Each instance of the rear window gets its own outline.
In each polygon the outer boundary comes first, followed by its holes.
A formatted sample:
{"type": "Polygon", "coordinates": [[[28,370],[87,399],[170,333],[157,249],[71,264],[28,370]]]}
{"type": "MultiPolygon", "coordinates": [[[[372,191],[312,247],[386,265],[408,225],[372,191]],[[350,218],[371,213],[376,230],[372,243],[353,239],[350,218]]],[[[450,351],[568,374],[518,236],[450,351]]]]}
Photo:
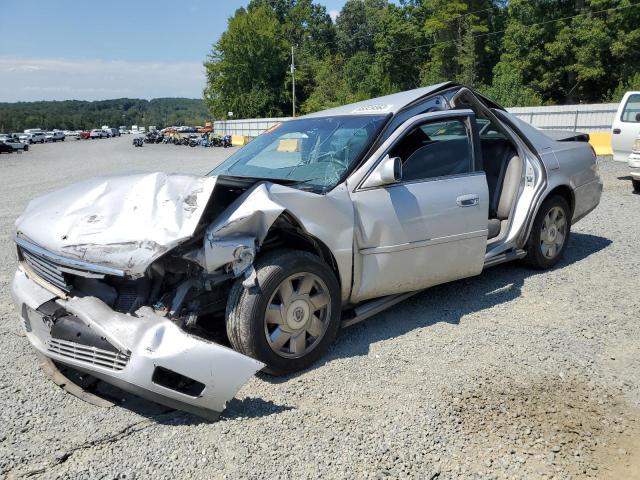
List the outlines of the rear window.
{"type": "Polygon", "coordinates": [[[623,110],[621,118],[622,122],[627,122],[640,123],[640,94],[632,94],[628,98],[623,110]]]}

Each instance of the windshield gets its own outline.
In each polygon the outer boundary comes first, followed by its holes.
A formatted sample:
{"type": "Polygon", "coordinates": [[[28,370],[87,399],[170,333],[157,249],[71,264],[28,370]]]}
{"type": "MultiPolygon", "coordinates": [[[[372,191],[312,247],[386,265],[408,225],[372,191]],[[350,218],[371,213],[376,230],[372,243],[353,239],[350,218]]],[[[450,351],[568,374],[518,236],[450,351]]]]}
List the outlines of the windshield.
{"type": "Polygon", "coordinates": [[[288,121],[272,128],[259,136],[212,171],[209,175],[226,175],[238,177],[249,177],[289,181],[310,186],[314,189],[325,191],[335,186],[346,172],[360,157],[370,145],[385,122],[385,116],[365,116],[361,115],[312,118],[288,121]]]}

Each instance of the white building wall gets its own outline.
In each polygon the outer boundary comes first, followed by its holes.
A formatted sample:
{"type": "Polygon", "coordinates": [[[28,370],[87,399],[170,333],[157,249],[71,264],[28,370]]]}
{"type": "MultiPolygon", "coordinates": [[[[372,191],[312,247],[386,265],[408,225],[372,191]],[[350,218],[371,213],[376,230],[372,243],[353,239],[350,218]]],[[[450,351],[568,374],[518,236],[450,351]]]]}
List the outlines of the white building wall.
{"type": "MultiPolygon", "coordinates": [[[[511,113],[538,128],[543,129],[581,131],[586,133],[610,130],[618,105],[617,103],[608,103],[604,104],[587,104],[556,106],[528,107],[515,107],[506,109],[511,113]]],[[[290,120],[291,116],[282,118],[265,118],[219,121],[214,122],[214,129],[216,133],[227,135],[239,135],[251,137],[255,137],[277,123],[290,120]]]]}

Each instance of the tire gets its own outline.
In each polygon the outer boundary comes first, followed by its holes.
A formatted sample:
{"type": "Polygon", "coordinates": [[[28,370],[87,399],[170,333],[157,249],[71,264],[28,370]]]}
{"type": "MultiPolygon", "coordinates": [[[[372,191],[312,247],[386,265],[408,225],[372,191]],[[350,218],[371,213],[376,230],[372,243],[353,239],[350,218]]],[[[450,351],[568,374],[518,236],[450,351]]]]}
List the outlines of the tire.
{"type": "Polygon", "coordinates": [[[542,204],[534,221],[526,248],[527,254],[524,261],[530,266],[537,269],[547,269],[553,267],[562,259],[570,238],[571,224],[570,208],[566,200],[557,194],[546,199],[542,204]]]}
{"type": "Polygon", "coordinates": [[[640,180],[638,180],[632,179],[632,183],[633,189],[635,192],[639,192],[640,194],[640,180]]]}
{"type": "Polygon", "coordinates": [[[226,311],[226,327],[229,340],[235,350],[265,363],[264,372],[274,375],[283,375],[304,369],[320,358],[326,351],[336,336],[340,325],[341,311],[340,287],[333,272],[318,256],[302,251],[285,251],[281,250],[268,253],[254,263],[257,285],[246,288],[243,284],[244,278],[237,279],[231,290],[226,311]],[[286,282],[290,287],[289,308],[285,308],[282,293],[286,282]],[[268,322],[266,312],[271,305],[271,319],[277,318],[277,323],[268,322]],[[306,295],[302,294],[305,283],[311,286],[306,295]],[[297,331],[289,324],[299,322],[297,331]],[[308,302],[311,298],[317,299],[315,304],[308,302]],[[312,335],[306,328],[318,333],[312,335]],[[287,338],[282,345],[278,342],[287,338]],[[314,305],[323,305],[320,309],[314,305]]]}
{"type": "Polygon", "coordinates": [[[24,150],[25,152],[29,150],[28,144],[27,146],[26,144],[23,148],[23,152],[24,150]]]}

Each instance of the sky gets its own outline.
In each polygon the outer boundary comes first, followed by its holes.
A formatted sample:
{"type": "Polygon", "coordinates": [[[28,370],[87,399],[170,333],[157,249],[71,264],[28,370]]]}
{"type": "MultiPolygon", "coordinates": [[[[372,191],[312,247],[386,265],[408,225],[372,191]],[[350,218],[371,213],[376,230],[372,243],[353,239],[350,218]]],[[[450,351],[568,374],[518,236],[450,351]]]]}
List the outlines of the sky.
{"type": "MultiPolygon", "coordinates": [[[[246,6],[248,0],[106,0],[96,1],[61,0],[53,3],[39,0],[0,0],[0,10],[5,21],[0,21],[0,102],[77,99],[90,100],[127,97],[134,98],[183,97],[200,98],[205,83],[203,62],[211,47],[226,28],[227,20],[239,7],[246,6]]],[[[327,7],[327,11],[335,17],[346,0],[315,0],[327,7]]]]}

